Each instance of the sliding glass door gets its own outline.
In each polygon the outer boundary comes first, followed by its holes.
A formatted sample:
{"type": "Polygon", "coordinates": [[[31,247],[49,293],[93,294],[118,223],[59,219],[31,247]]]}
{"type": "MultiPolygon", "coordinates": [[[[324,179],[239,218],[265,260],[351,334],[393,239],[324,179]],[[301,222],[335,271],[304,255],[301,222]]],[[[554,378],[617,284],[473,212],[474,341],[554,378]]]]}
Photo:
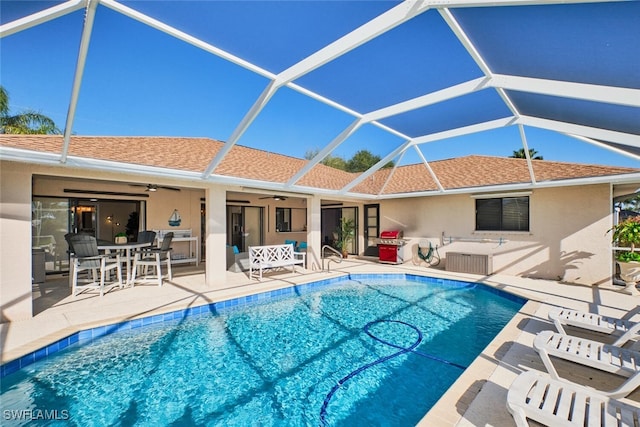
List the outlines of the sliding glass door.
{"type": "Polygon", "coordinates": [[[321,213],[321,230],[323,238],[323,245],[328,245],[337,248],[337,241],[339,237],[339,230],[342,218],[350,219],[353,220],[355,228],[355,235],[353,240],[348,245],[347,250],[349,254],[358,254],[358,207],[342,207],[340,208],[322,208],[321,213]]]}
{"type": "Polygon", "coordinates": [[[263,244],[263,214],[264,208],[260,207],[242,206],[227,206],[227,244],[237,247],[239,252],[246,252],[249,246],[258,246],[263,244]]]}
{"type": "Polygon", "coordinates": [[[34,197],[32,203],[32,248],[35,260],[39,263],[45,263],[33,267],[39,270],[43,268],[47,272],[55,272],[68,270],[68,260],[67,251],[68,247],[64,236],[69,231],[70,213],[69,200],[65,198],[43,197],[34,197]]]}
{"type": "Polygon", "coordinates": [[[81,233],[93,236],[99,240],[114,241],[115,234],[122,232],[126,233],[130,241],[136,241],[138,231],[145,228],[145,201],[134,201],[86,199],[34,196],[32,200],[32,242],[33,258],[39,265],[35,266],[39,272],[42,268],[47,273],[52,273],[65,271],[69,270],[68,246],[64,236],[68,233],[81,233]],[[40,265],[44,258],[44,266],[40,265]]]}

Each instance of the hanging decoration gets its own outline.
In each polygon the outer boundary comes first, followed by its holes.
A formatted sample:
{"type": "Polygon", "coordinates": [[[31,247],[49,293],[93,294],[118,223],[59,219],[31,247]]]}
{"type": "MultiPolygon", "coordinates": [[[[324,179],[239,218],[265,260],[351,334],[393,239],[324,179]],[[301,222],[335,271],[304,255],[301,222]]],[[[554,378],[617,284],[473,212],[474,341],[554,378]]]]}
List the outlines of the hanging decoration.
{"type": "Polygon", "coordinates": [[[180,226],[181,222],[181,218],[179,213],[177,209],[174,209],[174,210],[168,221],[169,226],[174,227],[180,226]]]}

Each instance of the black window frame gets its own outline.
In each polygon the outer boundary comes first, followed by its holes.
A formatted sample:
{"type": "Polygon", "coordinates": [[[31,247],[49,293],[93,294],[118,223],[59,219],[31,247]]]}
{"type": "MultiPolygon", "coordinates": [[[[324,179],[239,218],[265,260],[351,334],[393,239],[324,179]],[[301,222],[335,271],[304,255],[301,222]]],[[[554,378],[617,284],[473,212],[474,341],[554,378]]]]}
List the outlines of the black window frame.
{"type": "Polygon", "coordinates": [[[276,223],[276,232],[306,232],[307,228],[307,208],[283,207],[276,207],[275,213],[276,223]]]}
{"type": "Polygon", "coordinates": [[[287,207],[276,207],[276,232],[291,232],[291,208],[287,207]]]}
{"type": "Polygon", "coordinates": [[[530,196],[514,196],[512,197],[477,198],[475,202],[476,213],[475,226],[475,231],[489,231],[530,232],[530,196]]]}

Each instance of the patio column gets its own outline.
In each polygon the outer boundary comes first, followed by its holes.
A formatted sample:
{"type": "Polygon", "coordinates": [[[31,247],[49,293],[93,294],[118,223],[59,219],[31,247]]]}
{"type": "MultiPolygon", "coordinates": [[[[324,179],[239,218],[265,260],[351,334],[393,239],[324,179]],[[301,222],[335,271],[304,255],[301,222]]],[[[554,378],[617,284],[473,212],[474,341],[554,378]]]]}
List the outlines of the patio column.
{"type": "Polygon", "coordinates": [[[0,282],[1,308],[1,322],[7,322],[32,318],[32,280],[31,241],[31,188],[32,178],[29,169],[18,163],[1,162],[0,169],[0,242],[0,282]]]}
{"type": "Polygon", "coordinates": [[[320,196],[312,196],[307,199],[307,205],[308,209],[307,214],[308,229],[307,268],[313,270],[321,270],[322,266],[321,257],[321,247],[322,243],[321,228],[321,200],[320,196]]]}
{"type": "Polygon", "coordinates": [[[226,287],[227,278],[226,263],[226,197],[226,190],[218,186],[207,188],[206,195],[206,235],[204,236],[206,244],[206,256],[205,279],[207,287],[219,289],[226,287]]]}

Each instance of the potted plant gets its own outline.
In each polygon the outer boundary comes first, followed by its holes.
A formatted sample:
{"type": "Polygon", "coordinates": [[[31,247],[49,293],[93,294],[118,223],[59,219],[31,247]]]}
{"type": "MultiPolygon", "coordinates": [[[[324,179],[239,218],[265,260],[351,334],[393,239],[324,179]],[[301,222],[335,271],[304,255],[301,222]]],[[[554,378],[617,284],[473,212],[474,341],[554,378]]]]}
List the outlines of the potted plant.
{"type": "Polygon", "coordinates": [[[336,243],[339,249],[342,253],[343,258],[346,258],[348,255],[348,249],[349,245],[353,240],[355,236],[355,223],[353,219],[342,217],[338,229],[337,228],[338,239],[336,243]]]}
{"type": "Polygon", "coordinates": [[[122,232],[115,234],[115,243],[118,244],[122,244],[127,243],[127,234],[123,232],[122,232]]]}
{"type": "Polygon", "coordinates": [[[609,230],[612,234],[612,241],[621,247],[629,247],[630,251],[618,251],[616,260],[620,268],[620,278],[628,285],[626,289],[636,292],[635,287],[635,283],[640,281],[640,252],[634,252],[636,245],[640,246],[640,216],[634,216],[626,219],[620,222],[609,230]]]}

